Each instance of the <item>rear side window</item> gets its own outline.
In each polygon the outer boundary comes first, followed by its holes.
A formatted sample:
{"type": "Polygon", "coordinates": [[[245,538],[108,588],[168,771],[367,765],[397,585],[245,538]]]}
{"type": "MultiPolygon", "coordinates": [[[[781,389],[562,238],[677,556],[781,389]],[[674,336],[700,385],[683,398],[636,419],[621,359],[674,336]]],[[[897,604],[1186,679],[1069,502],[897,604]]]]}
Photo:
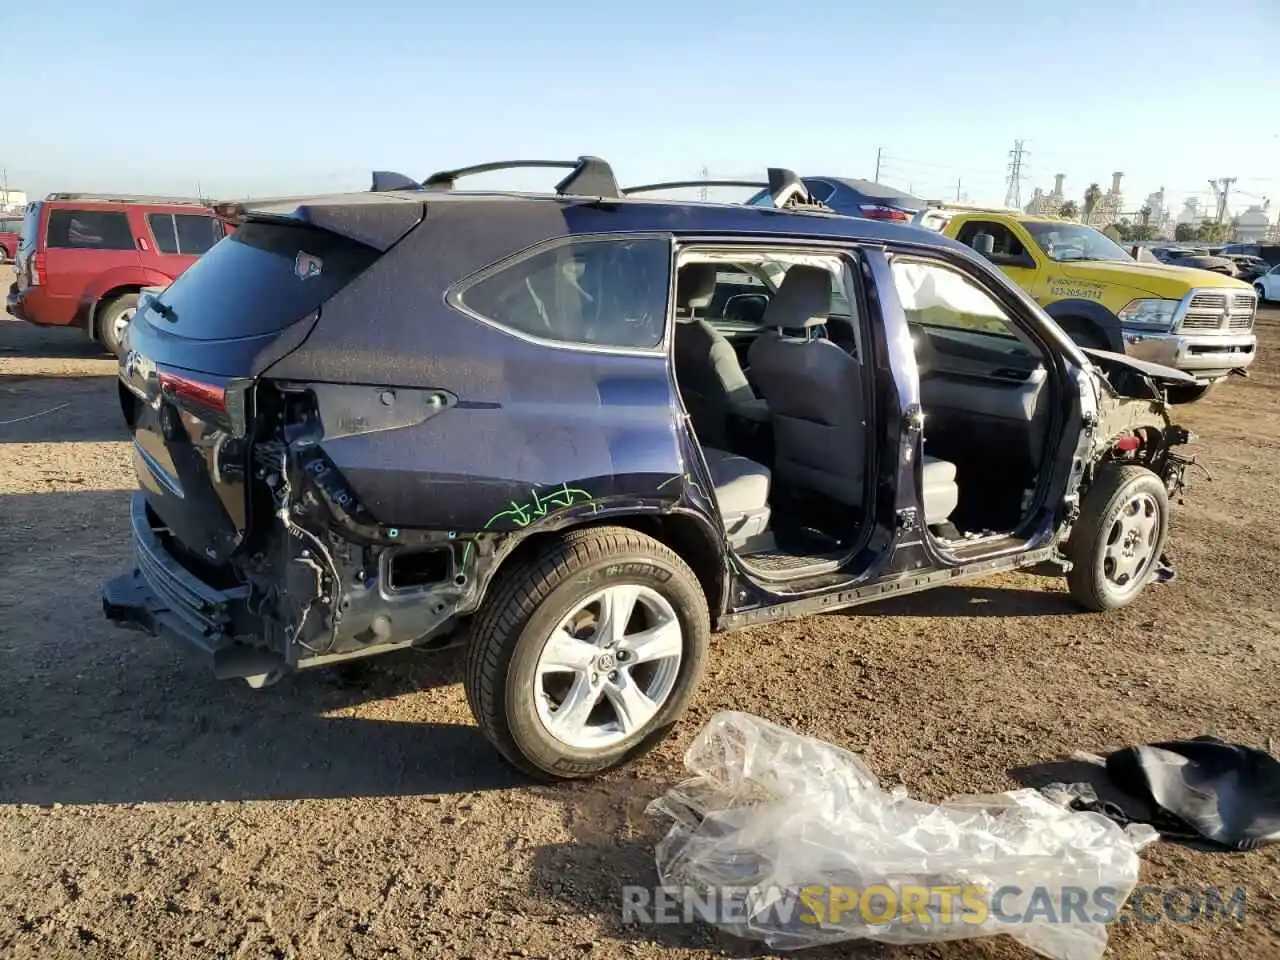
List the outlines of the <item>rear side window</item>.
{"type": "Polygon", "coordinates": [[[487,320],[527,336],[566,343],[627,348],[656,347],[662,340],[667,309],[671,247],[666,239],[593,238],[568,240],[501,265],[464,288],[456,299],[463,307],[487,320]]]}
{"type": "Polygon", "coordinates": [[[182,273],[159,297],[140,308],[137,317],[143,317],[156,328],[192,339],[216,340],[276,333],[310,314],[375,261],[379,255],[375,249],[332,233],[303,225],[247,222],[182,273]]]}
{"type": "Polygon", "coordinates": [[[177,214],[173,217],[176,224],[179,250],[184,255],[202,255],[224,236],[221,222],[211,217],[196,215],[177,214]]]}
{"type": "Polygon", "coordinates": [[[147,219],[159,251],[165,254],[178,254],[178,249],[176,231],[172,215],[166,214],[150,214],[147,219]]]}
{"type": "Polygon", "coordinates": [[[87,210],[52,210],[48,219],[47,247],[51,248],[70,249],[118,250],[134,250],[134,239],[125,213],[87,210]]]}
{"type": "Polygon", "coordinates": [[[188,214],[155,213],[148,215],[148,222],[159,250],[166,254],[202,255],[224,236],[221,222],[212,217],[188,214]]]}

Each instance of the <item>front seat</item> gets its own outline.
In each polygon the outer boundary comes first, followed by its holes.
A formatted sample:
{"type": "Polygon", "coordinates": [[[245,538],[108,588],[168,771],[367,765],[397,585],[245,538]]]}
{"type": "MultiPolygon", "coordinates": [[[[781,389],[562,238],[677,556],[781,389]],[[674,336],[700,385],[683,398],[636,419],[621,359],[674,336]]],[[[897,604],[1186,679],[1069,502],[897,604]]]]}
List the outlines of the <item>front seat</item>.
{"type": "Polygon", "coordinates": [[[701,445],[724,449],[731,448],[728,422],[731,415],[753,420],[766,419],[767,411],[748,382],[734,349],[727,339],[709,323],[696,315],[696,311],[705,309],[714,294],[717,268],[712,264],[691,264],[680,269],[677,280],[676,307],[673,352],[679,389],[701,445]]]}
{"type": "Polygon", "coordinates": [[[777,329],[761,333],[748,352],[753,377],[770,410],[775,444],[774,475],[799,490],[820,493],[844,505],[862,505],[867,437],[861,363],[822,335],[832,296],[832,275],[825,269],[804,265],[791,266],[766,311],[763,325],[777,329]]]}

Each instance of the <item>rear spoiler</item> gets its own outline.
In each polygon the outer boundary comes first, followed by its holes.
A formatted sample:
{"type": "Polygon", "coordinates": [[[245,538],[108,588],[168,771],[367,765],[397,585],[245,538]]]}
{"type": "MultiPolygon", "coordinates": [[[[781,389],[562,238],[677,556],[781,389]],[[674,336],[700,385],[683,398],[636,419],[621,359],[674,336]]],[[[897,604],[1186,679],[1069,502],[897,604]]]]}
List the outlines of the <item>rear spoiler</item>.
{"type": "Polygon", "coordinates": [[[232,225],[241,226],[247,221],[303,224],[322,229],[384,252],[422,221],[426,213],[425,204],[408,194],[395,195],[362,193],[315,195],[218,202],[210,205],[216,217],[232,225]]]}

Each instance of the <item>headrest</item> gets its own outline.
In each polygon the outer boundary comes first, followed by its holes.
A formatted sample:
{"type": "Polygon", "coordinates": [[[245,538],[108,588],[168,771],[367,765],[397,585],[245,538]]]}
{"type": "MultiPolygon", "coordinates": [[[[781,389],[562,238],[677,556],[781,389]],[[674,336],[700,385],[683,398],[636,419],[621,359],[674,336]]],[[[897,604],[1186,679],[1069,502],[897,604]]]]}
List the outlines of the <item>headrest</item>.
{"type": "Polygon", "coordinates": [[[780,287],[769,303],[762,320],[762,326],[798,330],[825,325],[829,313],[832,296],[832,276],[826,269],[805,265],[795,265],[788,270],[780,287]]]}
{"type": "Polygon", "coordinates": [[[688,264],[679,269],[677,280],[676,303],[677,308],[700,308],[709,304],[714,294],[716,282],[717,270],[713,263],[688,264]]]}

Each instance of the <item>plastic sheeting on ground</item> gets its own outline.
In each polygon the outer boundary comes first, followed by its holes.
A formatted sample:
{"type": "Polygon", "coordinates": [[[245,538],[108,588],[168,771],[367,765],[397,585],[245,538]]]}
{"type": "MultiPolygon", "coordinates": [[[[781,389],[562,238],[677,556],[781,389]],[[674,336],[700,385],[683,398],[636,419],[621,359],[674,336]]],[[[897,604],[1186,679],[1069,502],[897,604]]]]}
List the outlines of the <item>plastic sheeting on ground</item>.
{"type": "Polygon", "coordinates": [[[901,789],[888,793],[854,753],[740,712],[715,714],[688,750],[685,764],[694,776],[652,803],[650,810],[675,820],[656,852],[658,871],[670,897],[680,890],[718,904],[713,922],[734,935],[763,941],[775,949],[791,949],[861,938],[902,945],[1005,933],[1041,954],[1061,960],[1096,960],[1106,948],[1107,928],[1139,879],[1138,849],[1157,835],[1146,827],[1124,829],[1100,814],[1070,811],[1031,789],[984,797],[959,797],[940,805],[913,800],[901,789]]]}

